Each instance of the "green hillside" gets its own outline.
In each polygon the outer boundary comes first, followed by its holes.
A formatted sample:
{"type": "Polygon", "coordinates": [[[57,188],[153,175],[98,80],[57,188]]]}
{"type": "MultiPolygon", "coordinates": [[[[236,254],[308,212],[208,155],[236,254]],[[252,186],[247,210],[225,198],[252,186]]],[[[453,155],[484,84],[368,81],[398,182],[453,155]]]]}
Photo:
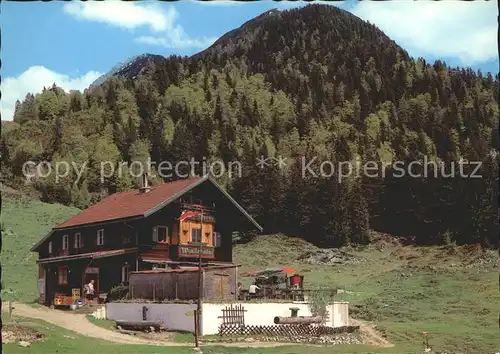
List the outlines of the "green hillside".
{"type": "Polygon", "coordinates": [[[31,247],[53,227],[58,223],[77,213],[79,209],[58,204],[50,204],[20,196],[7,196],[2,190],[2,248],[1,257],[3,289],[2,294],[2,300],[11,299],[26,301],[31,301],[38,295],[36,277],[36,262],[37,254],[29,251],[31,247]]]}

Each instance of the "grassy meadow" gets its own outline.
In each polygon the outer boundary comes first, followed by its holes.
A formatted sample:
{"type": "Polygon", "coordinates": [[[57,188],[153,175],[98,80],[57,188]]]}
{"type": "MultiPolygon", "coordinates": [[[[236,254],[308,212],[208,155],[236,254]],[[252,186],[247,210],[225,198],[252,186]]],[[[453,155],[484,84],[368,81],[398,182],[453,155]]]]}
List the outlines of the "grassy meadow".
{"type": "Polygon", "coordinates": [[[49,204],[21,196],[9,196],[2,193],[1,217],[2,221],[2,249],[1,253],[2,275],[2,300],[17,300],[25,302],[33,301],[38,295],[37,282],[36,253],[31,253],[30,248],[50,231],[52,227],[79,212],[79,209],[56,204],[49,204]]]}
{"type": "MultiPolygon", "coordinates": [[[[442,246],[425,247],[403,246],[390,237],[373,234],[377,239],[373,244],[363,247],[341,249],[354,261],[333,265],[310,264],[302,259],[305,252],[317,252],[317,248],[303,240],[279,235],[261,236],[249,243],[235,246],[234,257],[235,264],[241,264],[240,272],[252,269],[256,270],[276,266],[291,266],[305,277],[305,286],[310,289],[319,286],[335,287],[345,290],[336,297],[350,302],[350,315],[355,318],[372,322],[396,347],[377,349],[359,345],[327,347],[324,353],[413,353],[422,351],[423,332],[428,332],[430,345],[437,352],[443,351],[459,353],[492,353],[500,350],[498,326],[500,307],[498,300],[498,252],[484,251],[475,246],[442,246]]],[[[29,302],[37,296],[36,279],[36,255],[29,252],[30,247],[49,231],[55,224],[77,213],[78,209],[44,203],[22,197],[4,197],[2,201],[3,245],[1,256],[3,272],[2,300],[14,299],[29,302]]],[[[64,337],[65,332],[48,323],[40,326],[47,339],[27,349],[11,344],[5,346],[8,353],[74,352],[83,353],[151,353],[160,352],[158,347],[123,346],[86,339],[73,333],[73,340],[64,337]]],[[[304,347],[286,347],[272,349],[247,349],[207,347],[203,353],[304,353],[304,347]]],[[[192,352],[190,348],[172,348],[172,351],[160,350],[166,353],[177,353],[192,352]]],[[[246,285],[250,279],[241,278],[246,285]]],[[[315,352],[323,353],[319,346],[315,352]]]]}

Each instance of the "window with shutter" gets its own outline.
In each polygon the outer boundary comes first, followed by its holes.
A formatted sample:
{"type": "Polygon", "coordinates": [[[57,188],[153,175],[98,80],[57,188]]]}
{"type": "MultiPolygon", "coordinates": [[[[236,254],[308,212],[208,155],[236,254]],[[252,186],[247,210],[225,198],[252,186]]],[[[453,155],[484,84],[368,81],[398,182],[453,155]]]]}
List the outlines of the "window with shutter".
{"type": "Polygon", "coordinates": [[[221,237],[220,233],[216,232],[213,232],[213,241],[214,247],[220,247],[221,245],[221,237]]]}
{"type": "Polygon", "coordinates": [[[103,245],[104,243],[104,229],[101,229],[97,231],[97,239],[96,241],[97,245],[103,245]]]}
{"type": "Polygon", "coordinates": [[[68,281],[68,267],[66,266],[60,266],[58,270],[58,284],[61,285],[67,285],[68,281]]]}
{"type": "Polygon", "coordinates": [[[67,250],[69,247],[69,235],[64,235],[62,241],[62,248],[63,250],[67,250]]]}
{"type": "Polygon", "coordinates": [[[83,242],[82,238],[81,233],[75,233],[75,238],[74,243],[75,249],[79,249],[79,248],[83,247],[83,242]]]}
{"type": "Polygon", "coordinates": [[[167,242],[168,240],[168,228],[164,226],[158,226],[158,242],[167,242]]]}
{"type": "Polygon", "coordinates": [[[164,243],[168,243],[168,227],[166,226],[155,226],[153,229],[153,241],[155,242],[164,243]]]}
{"type": "Polygon", "coordinates": [[[195,243],[201,243],[202,241],[201,228],[193,228],[192,231],[192,242],[195,243]]]}

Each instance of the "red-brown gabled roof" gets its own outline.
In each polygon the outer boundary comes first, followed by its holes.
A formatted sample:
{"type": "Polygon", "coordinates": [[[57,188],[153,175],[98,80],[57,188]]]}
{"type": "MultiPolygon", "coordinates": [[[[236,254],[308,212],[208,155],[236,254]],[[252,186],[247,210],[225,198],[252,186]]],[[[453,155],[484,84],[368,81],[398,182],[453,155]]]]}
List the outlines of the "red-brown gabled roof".
{"type": "Polygon", "coordinates": [[[201,178],[191,178],[168,183],[164,183],[152,188],[149,192],[143,193],[137,190],[130,191],[113,194],[107,197],[100,202],[89,207],[71,218],[56,226],[55,229],[59,229],[101,222],[120,219],[143,216],[147,212],[192,186],[201,180],[201,178]]]}
{"type": "Polygon", "coordinates": [[[57,230],[80,226],[95,225],[103,222],[120,221],[124,221],[133,218],[138,218],[147,217],[169,204],[202,183],[208,181],[220,191],[258,230],[262,232],[262,228],[237,202],[208,175],[206,175],[202,178],[193,178],[181,180],[169,183],[165,183],[153,188],[146,193],[142,193],[136,190],[132,191],[117,193],[106,198],[99,203],[95,204],[76,215],[53,228],[49,233],[30,248],[30,252],[36,252],[41,245],[57,230]]]}

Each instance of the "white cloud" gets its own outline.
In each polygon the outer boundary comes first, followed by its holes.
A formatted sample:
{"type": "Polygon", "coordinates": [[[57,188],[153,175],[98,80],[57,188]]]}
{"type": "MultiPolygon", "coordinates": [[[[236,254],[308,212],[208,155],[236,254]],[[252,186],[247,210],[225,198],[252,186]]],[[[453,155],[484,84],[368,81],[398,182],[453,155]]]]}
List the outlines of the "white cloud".
{"type": "Polygon", "coordinates": [[[458,58],[463,65],[470,65],[491,60],[498,58],[497,29],[497,18],[498,10],[497,3],[492,1],[474,1],[470,2],[462,1],[405,1],[400,0],[380,2],[367,1],[360,2],[350,10],[353,14],[376,25],[406,50],[413,56],[428,56],[444,58],[458,58]]]}
{"type": "Polygon", "coordinates": [[[216,38],[192,38],[186,34],[182,26],[176,23],[179,17],[177,10],[172,5],[166,8],[153,3],[143,5],[138,3],[119,1],[105,1],[99,2],[93,1],[91,2],[69,2],[64,5],[64,11],[76,18],[89,21],[105,23],[118,27],[131,30],[140,27],[148,27],[156,35],[148,35],[135,38],[136,42],[144,44],[161,46],[169,48],[183,49],[190,48],[205,48],[214,42],[216,38]]]}
{"type": "Polygon", "coordinates": [[[236,6],[245,4],[246,3],[241,1],[227,0],[219,0],[205,1],[193,0],[189,0],[189,2],[195,3],[200,5],[209,6],[236,6]]]}
{"type": "Polygon", "coordinates": [[[136,41],[143,44],[160,46],[168,48],[184,49],[189,48],[199,48],[203,49],[206,48],[215,42],[218,39],[215,37],[205,37],[196,39],[190,38],[184,34],[181,28],[178,28],[179,31],[172,31],[167,35],[163,37],[153,36],[143,36],[136,38],[136,41]]]}
{"type": "Polygon", "coordinates": [[[134,2],[114,1],[97,1],[81,2],[73,1],[64,4],[64,11],[78,19],[104,23],[127,29],[134,29],[138,27],[147,26],[153,31],[157,32],[169,30],[173,25],[177,18],[177,13],[173,7],[164,11],[156,4],[152,4],[140,5],[134,2]]]}
{"type": "Polygon", "coordinates": [[[90,71],[80,77],[72,78],[66,75],[54,72],[42,66],[32,66],[17,77],[8,77],[2,80],[1,87],[2,98],[0,103],[2,120],[12,120],[13,118],[16,100],[23,101],[27,93],[39,93],[44,87],[49,87],[54,83],[66,91],[75,90],[85,90],[95,80],[103,74],[95,71],[90,71]]]}

